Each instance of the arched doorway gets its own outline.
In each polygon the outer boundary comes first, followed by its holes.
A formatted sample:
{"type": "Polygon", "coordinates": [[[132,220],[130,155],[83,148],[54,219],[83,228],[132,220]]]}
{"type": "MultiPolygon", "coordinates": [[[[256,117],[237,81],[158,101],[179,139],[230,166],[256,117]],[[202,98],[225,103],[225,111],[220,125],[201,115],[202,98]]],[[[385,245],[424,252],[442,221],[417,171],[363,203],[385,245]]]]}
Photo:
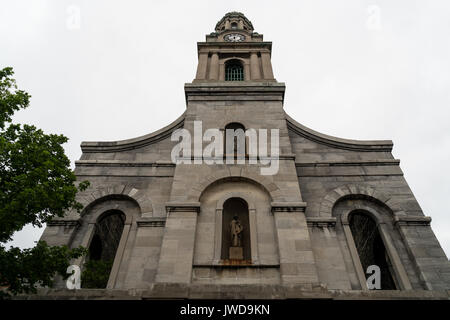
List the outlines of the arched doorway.
{"type": "Polygon", "coordinates": [[[244,260],[251,261],[250,227],[248,205],[246,201],[241,198],[234,197],[225,201],[223,205],[222,226],[222,243],[221,260],[244,260]]]}
{"type": "Polygon", "coordinates": [[[366,212],[362,210],[357,210],[350,213],[349,218],[349,224],[353,238],[366,279],[371,275],[366,273],[368,266],[375,265],[380,268],[380,278],[381,290],[396,290],[397,288],[394,278],[393,269],[384,243],[379,231],[375,220],[366,212]]]}

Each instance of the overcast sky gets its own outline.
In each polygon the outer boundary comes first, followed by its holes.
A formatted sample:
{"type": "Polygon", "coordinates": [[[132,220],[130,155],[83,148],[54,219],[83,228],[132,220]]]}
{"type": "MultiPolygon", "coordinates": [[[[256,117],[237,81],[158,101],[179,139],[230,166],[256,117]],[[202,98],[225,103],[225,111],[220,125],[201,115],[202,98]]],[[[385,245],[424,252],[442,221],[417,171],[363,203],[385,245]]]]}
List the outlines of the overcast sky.
{"type": "MultiPolygon", "coordinates": [[[[264,34],[264,40],[273,42],[272,63],[276,79],[287,84],[284,109],[300,123],[325,134],[352,139],[392,139],[394,143],[393,156],[400,159],[403,172],[425,214],[432,217],[432,227],[445,251],[450,254],[450,219],[447,204],[450,194],[450,173],[447,167],[450,159],[450,2],[446,0],[393,0],[378,1],[374,0],[218,1],[130,1],[0,0],[0,67],[13,66],[19,87],[32,95],[30,108],[16,114],[15,122],[34,124],[49,133],[62,133],[71,139],[64,147],[73,164],[81,156],[80,141],[122,140],[146,134],[167,125],[185,111],[183,84],[194,79],[197,62],[196,42],[204,40],[225,13],[231,11],[241,11],[252,21],[256,32],[264,34]]],[[[26,228],[15,236],[13,246],[30,247],[40,236],[43,230],[26,228]]]]}

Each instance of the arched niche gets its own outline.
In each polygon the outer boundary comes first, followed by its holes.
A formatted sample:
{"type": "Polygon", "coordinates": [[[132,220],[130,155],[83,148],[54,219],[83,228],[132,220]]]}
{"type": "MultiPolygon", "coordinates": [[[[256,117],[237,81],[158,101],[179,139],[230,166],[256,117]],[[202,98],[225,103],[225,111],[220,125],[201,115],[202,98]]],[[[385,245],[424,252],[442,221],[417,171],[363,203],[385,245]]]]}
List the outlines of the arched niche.
{"type": "Polygon", "coordinates": [[[235,260],[243,260],[250,264],[252,260],[251,249],[251,231],[255,232],[255,230],[251,230],[249,215],[249,210],[247,202],[242,197],[230,197],[223,203],[222,212],[222,223],[221,258],[222,261],[235,260]]]}
{"type": "MultiPolygon", "coordinates": [[[[244,228],[242,239],[244,250],[244,258],[242,262],[246,264],[258,264],[260,261],[259,257],[258,244],[257,212],[254,201],[255,200],[251,193],[240,192],[228,192],[224,194],[217,200],[215,208],[215,229],[214,264],[220,264],[229,263],[229,258],[228,252],[230,245],[230,223],[235,214],[238,216],[244,228]],[[234,211],[238,208],[238,212],[234,211]]],[[[245,181],[240,182],[245,184],[245,181]]]]}
{"type": "Polygon", "coordinates": [[[246,253],[250,260],[245,262],[254,265],[279,265],[279,255],[273,215],[271,211],[271,198],[269,193],[262,185],[245,178],[236,177],[232,179],[222,179],[210,184],[203,190],[199,199],[201,207],[197,222],[194,256],[194,265],[214,265],[219,266],[223,264],[226,257],[222,255],[224,240],[230,241],[229,235],[224,235],[224,230],[228,231],[229,225],[228,220],[223,217],[230,199],[239,199],[238,202],[246,204],[248,213],[248,240],[242,240],[250,243],[246,253]]]}

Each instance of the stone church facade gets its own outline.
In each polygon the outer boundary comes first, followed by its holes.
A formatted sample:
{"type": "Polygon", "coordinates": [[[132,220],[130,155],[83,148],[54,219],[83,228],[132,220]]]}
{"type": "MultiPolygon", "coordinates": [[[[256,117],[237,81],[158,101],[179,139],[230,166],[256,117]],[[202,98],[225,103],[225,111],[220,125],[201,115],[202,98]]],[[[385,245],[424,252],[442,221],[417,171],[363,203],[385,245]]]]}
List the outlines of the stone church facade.
{"type": "MultiPolygon", "coordinates": [[[[215,298],[227,297],[256,298],[365,296],[370,297],[448,297],[450,286],[450,264],[430,226],[431,218],[425,215],[404,178],[399,161],[392,156],[393,141],[361,141],[336,138],[309,129],[288,116],[283,109],[285,85],[274,78],[271,62],[272,43],[263,41],[263,36],[255,32],[251,23],[242,13],[232,12],[225,15],[203,42],[198,42],[198,66],[195,80],[185,84],[186,111],[170,125],[142,137],[112,142],[82,142],[82,158],[76,162],[75,172],[79,181],[90,180],[90,188],[78,194],[78,201],[85,206],[80,213],[72,211],[48,224],[41,239],[52,245],[84,246],[90,249],[90,255],[73,263],[81,266],[89,259],[111,259],[112,265],[106,289],[90,291],[92,296],[114,296],[114,292],[142,298],[163,297],[167,298],[192,297],[215,298]],[[195,154],[192,163],[173,163],[172,151],[179,142],[171,138],[176,130],[185,129],[193,133],[196,121],[201,121],[203,129],[216,128],[222,132],[227,128],[277,129],[279,133],[279,169],[274,175],[262,175],[260,169],[268,166],[259,162],[249,165],[248,146],[245,151],[246,164],[195,163],[195,154]],[[374,265],[379,268],[381,291],[367,288],[368,268],[374,265]],[[243,228],[229,230],[235,217],[243,228]]],[[[57,286],[64,287],[62,280],[57,286]]]]}

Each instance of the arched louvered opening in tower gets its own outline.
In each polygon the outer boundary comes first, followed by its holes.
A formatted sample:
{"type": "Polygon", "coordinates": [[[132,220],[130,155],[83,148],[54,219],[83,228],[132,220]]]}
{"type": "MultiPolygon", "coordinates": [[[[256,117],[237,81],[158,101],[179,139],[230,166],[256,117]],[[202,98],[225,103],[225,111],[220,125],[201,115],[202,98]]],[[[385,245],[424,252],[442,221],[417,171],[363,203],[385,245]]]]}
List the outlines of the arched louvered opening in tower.
{"type": "Polygon", "coordinates": [[[225,81],[244,81],[244,69],[242,64],[241,61],[232,59],[228,61],[225,66],[225,81]]]}

